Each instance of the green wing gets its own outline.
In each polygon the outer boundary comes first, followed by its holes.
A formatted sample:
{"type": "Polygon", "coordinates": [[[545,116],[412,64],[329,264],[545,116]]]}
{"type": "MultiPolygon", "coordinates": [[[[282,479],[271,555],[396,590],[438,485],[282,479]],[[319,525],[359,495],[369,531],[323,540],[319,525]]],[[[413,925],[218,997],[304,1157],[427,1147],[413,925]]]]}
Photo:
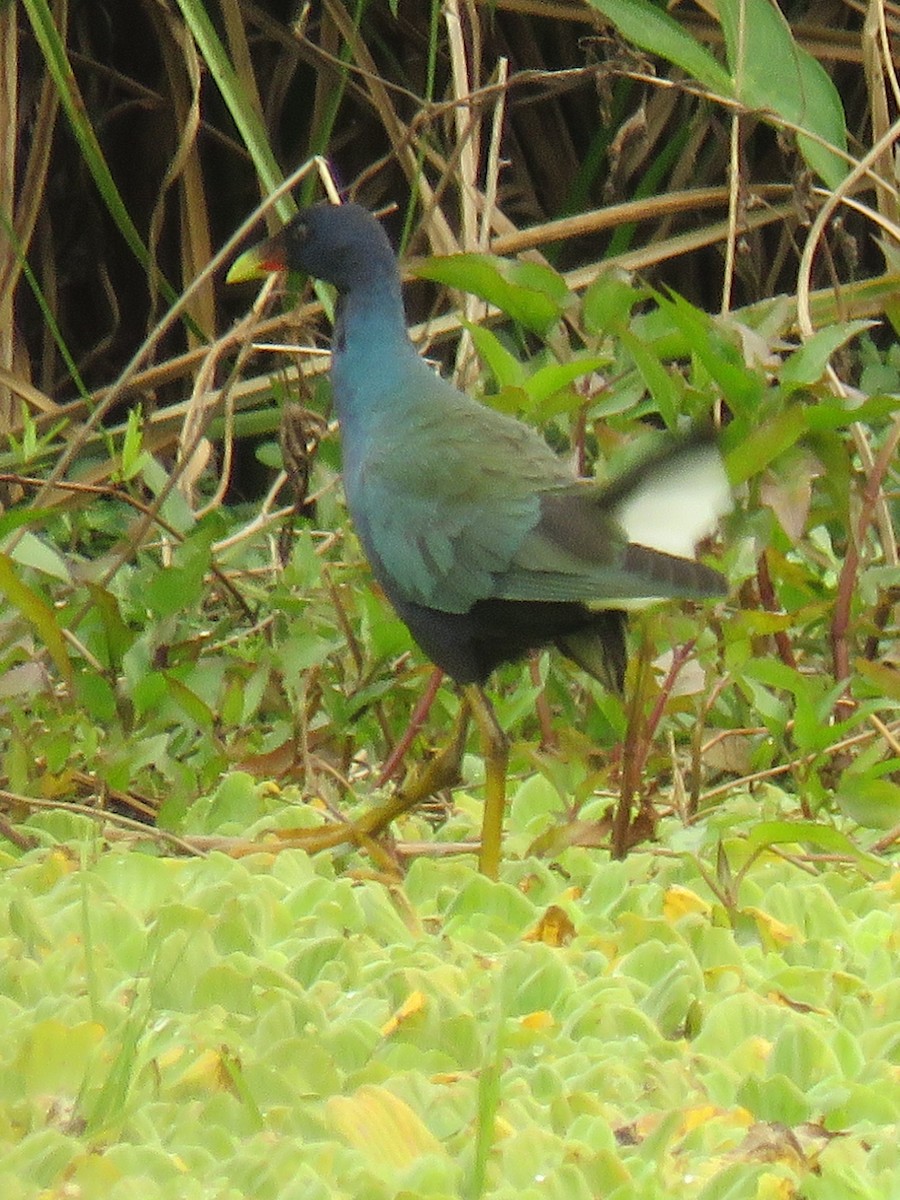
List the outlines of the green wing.
{"type": "Polygon", "coordinates": [[[482,406],[435,377],[430,397],[408,406],[407,419],[373,427],[359,478],[357,524],[364,528],[364,540],[393,586],[407,599],[448,612],[465,612],[479,599],[582,601],[620,605],[651,598],[716,596],[725,592],[722,576],[692,559],[695,545],[730,506],[730,494],[717,448],[706,438],[674,442],[607,487],[576,479],[570,465],[551,451],[537,431],[482,406]]]}
{"type": "Polygon", "coordinates": [[[370,431],[351,505],[362,538],[390,580],[408,600],[449,612],[466,612],[476,600],[496,595],[496,578],[511,568],[528,535],[541,520],[541,492],[573,481],[573,473],[533,429],[473,401],[437,379],[438,393],[409,408],[407,420],[378,420],[370,431]]]}

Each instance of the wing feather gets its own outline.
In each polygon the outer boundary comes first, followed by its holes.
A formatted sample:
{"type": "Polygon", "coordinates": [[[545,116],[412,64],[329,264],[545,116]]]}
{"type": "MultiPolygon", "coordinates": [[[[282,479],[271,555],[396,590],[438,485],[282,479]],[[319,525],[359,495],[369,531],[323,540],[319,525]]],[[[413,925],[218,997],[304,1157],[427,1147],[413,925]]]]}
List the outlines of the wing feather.
{"type": "Polygon", "coordinates": [[[659,597],[708,597],[724,593],[723,577],[693,559],[695,545],[730,505],[730,494],[718,450],[708,437],[691,438],[651,456],[607,486],[575,478],[571,465],[554,453],[536,431],[469,398],[429,372],[414,403],[408,403],[404,413],[387,406],[393,417],[370,427],[361,458],[345,470],[345,487],[358,531],[386,590],[396,597],[445,612],[463,613],[483,599],[611,602],[617,606],[659,597]]]}
{"type": "Polygon", "coordinates": [[[573,471],[534,430],[469,398],[433,375],[426,381],[428,393],[408,408],[408,419],[381,420],[370,427],[360,460],[345,467],[345,487],[356,526],[386,590],[411,602],[449,612],[467,612],[477,600],[495,596],[495,579],[509,567],[527,535],[540,522],[542,489],[574,482],[573,471]]]}

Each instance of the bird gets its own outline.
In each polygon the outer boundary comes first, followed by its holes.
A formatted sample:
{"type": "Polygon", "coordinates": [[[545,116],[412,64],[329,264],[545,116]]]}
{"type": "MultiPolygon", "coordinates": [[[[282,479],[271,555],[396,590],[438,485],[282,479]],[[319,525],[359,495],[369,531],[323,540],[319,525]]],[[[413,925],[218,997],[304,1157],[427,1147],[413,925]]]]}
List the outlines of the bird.
{"type": "Polygon", "coordinates": [[[460,729],[428,783],[458,768],[470,715],[484,740],[485,799],[478,865],[485,875],[498,877],[509,747],[484,687],[496,667],[552,645],[608,688],[621,692],[625,676],[627,609],[659,598],[715,599],[728,593],[724,575],[696,559],[696,548],[731,507],[731,490],[713,431],[706,429],[673,436],[609,483],[579,477],[572,462],[555,452],[537,429],[485,405],[440,376],[419,353],[408,332],[397,256],[381,223],[361,204],[320,202],[301,211],[271,238],[243,252],[232,264],[226,280],[240,282],[287,270],[305,273],[336,288],[330,370],[331,392],[340,427],[343,490],[354,526],[375,578],[423,653],[459,686],[462,696],[460,729]]]}

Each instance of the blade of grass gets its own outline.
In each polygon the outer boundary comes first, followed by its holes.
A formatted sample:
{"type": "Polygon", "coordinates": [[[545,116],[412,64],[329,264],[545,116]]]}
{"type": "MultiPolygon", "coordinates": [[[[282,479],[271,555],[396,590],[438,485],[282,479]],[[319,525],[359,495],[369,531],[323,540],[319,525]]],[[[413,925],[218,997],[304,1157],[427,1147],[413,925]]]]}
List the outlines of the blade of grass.
{"type": "MultiPolygon", "coordinates": [[[[204,0],[178,0],[179,7],[238,129],[266,191],[274,191],[283,181],[283,174],[273,155],[261,117],[244,89],[207,13],[204,0]]],[[[274,206],[282,220],[287,221],[296,212],[296,206],[290,195],[283,195],[274,206]]]]}

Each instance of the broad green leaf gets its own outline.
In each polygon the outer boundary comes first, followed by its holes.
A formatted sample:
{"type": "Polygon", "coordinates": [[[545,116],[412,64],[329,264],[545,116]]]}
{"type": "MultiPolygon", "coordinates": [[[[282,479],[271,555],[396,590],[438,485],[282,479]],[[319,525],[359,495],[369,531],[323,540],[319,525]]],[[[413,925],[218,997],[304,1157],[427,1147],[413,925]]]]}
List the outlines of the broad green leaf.
{"type": "Polygon", "coordinates": [[[748,368],[743,361],[739,348],[724,335],[711,317],[678,295],[668,296],[656,295],[660,311],[667,313],[674,324],[684,335],[688,351],[698,359],[713,380],[719,385],[732,408],[736,411],[757,408],[765,391],[765,382],[760,372],[748,368]]]}
{"type": "Polygon", "coordinates": [[[75,692],[79,702],[94,720],[102,724],[109,724],[115,720],[117,709],[115,693],[105,677],[89,669],[75,675],[75,692]]]}
{"type": "Polygon", "coordinates": [[[487,365],[499,388],[511,387],[515,388],[523,386],[527,374],[524,365],[505,347],[497,336],[490,329],[464,321],[464,326],[469,332],[477,352],[487,365]]]}
{"type": "MultiPolygon", "coordinates": [[[[750,108],[768,110],[809,131],[836,148],[846,151],[846,126],[841,100],[833,82],[821,64],[794,40],[788,22],[777,5],[769,0],[719,0],[718,7],[736,96],[750,108]]],[[[848,171],[846,160],[816,140],[801,135],[798,139],[800,150],[807,162],[831,188],[837,187],[848,171]]]]}
{"type": "MultiPolygon", "coordinates": [[[[137,635],[124,621],[116,598],[106,589],[90,581],[86,584],[91,598],[91,615],[100,625],[102,632],[97,635],[97,640],[102,639],[104,643],[101,652],[104,665],[118,668],[124,655],[133,644],[137,635]]],[[[98,653],[95,646],[93,652],[98,653]]]]}
{"type": "Polygon", "coordinates": [[[0,539],[4,538],[10,533],[26,525],[40,522],[50,515],[51,509],[33,509],[25,507],[16,507],[0,513],[0,539]]]}
{"type": "Polygon", "coordinates": [[[210,537],[208,531],[203,531],[176,548],[171,566],[161,568],[148,582],[144,592],[144,598],[149,608],[159,616],[170,616],[188,609],[195,605],[201,596],[205,575],[210,565],[210,537]]]}
{"type": "Polygon", "coordinates": [[[12,554],[14,560],[24,566],[31,567],[50,577],[66,583],[71,583],[71,575],[66,561],[48,540],[37,536],[29,531],[25,531],[12,554]]]}
{"type": "Polygon", "coordinates": [[[806,412],[802,407],[795,405],[776,414],[746,431],[736,444],[732,444],[727,431],[724,439],[727,450],[727,470],[731,482],[736,485],[758,475],[781,454],[795,444],[807,431],[806,412]]]}
{"type": "Polygon", "coordinates": [[[214,725],[214,716],[208,705],[190,688],[170,672],[165,672],[170,696],[189,718],[194,721],[202,729],[211,730],[214,725]]]}
{"type": "Polygon", "coordinates": [[[646,0],[590,0],[591,5],[610,19],[624,37],[642,48],[668,60],[717,94],[727,97],[733,96],[732,82],[727,72],[707,49],[658,6],[646,0]]]}
{"type": "Polygon", "coordinates": [[[811,386],[822,378],[831,355],[854,337],[873,326],[874,322],[859,320],[836,325],[832,325],[819,330],[785,361],[779,376],[782,387],[788,394],[799,388],[811,386]]]}
{"type": "MultiPolygon", "coordinates": [[[[161,515],[167,523],[179,532],[185,533],[196,525],[194,514],[184,495],[176,488],[170,488],[163,504],[161,515]]],[[[168,486],[170,476],[167,469],[159,459],[152,455],[148,455],[143,458],[140,472],[142,480],[154,495],[158,495],[168,486]]]]}
{"type": "Polygon", "coordinates": [[[884,865],[876,858],[861,851],[847,835],[829,825],[813,821],[776,821],[763,821],[752,829],[746,841],[746,847],[752,852],[774,845],[811,843],[830,853],[848,855],[860,863],[878,867],[879,871],[884,869],[884,865]]]}
{"type": "Polygon", "coordinates": [[[846,150],[846,124],[839,93],[820,63],[795,43],[786,20],[773,0],[719,0],[718,9],[726,41],[729,71],[671,17],[647,0],[590,0],[592,6],[608,17],[626,39],[676,65],[717,94],[739,99],[751,109],[767,110],[818,136],[827,144],[801,134],[797,141],[806,161],[830,187],[836,187],[847,173],[846,160],[828,146],[846,150]]]}
{"type": "Polygon", "coordinates": [[[807,419],[810,430],[823,433],[847,427],[856,422],[876,424],[895,415],[900,407],[897,395],[874,395],[855,405],[838,398],[827,395],[817,398],[817,404],[807,410],[807,419]]]}
{"type": "Polygon", "coordinates": [[[525,390],[534,403],[539,404],[578,379],[593,372],[609,366],[609,355],[587,355],[564,363],[551,363],[538,369],[524,383],[525,390]]]}
{"type": "Polygon", "coordinates": [[[501,264],[501,271],[511,283],[538,291],[553,300],[563,309],[571,301],[570,292],[565,280],[558,272],[546,264],[526,259],[501,259],[496,260],[501,264]]]}
{"type": "Polygon", "coordinates": [[[651,348],[638,338],[629,330],[625,329],[620,332],[621,342],[633,360],[637,369],[661,416],[669,428],[674,428],[680,405],[681,388],[665,368],[651,348]]]}
{"type": "Polygon", "coordinates": [[[857,659],[854,665],[855,671],[861,676],[869,681],[883,696],[896,702],[900,702],[900,673],[895,666],[880,662],[872,662],[865,659],[857,659]]]}
{"type": "Polygon", "coordinates": [[[635,304],[639,302],[646,293],[636,288],[629,282],[621,278],[618,273],[607,271],[601,273],[597,279],[586,291],[583,301],[583,312],[585,324],[588,330],[593,333],[615,330],[628,319],[635,304]]]}
{"type": "Polygon", "coordinates": [[[139,715],[146,715],[159,707],[167,699],[168,689],[164,675],[159,671],[145,669],[139,673],[139,655],[129,652],[124,658],[125,677],[129,685],[129,693],[139,715]]]}
{"type": "Polygon", "coordinates": [[[538,264],[521,264],[480,254],[461,254],[427,259],[415,265],[414,272],[418,277],[428,279],[462,291],[467,291],[494,305],[514,320],[537,333],[544,334],[561,316],[568,293],[564,283],[555,272],[538,264]]]}
{"type": "Polygon", "coordinates": [[[868,828],[886,831],[900,825],[900,785],[887,778],[873,778],[845,772],[835,799],[841,810],[855,822],[868,828]]]}
{"type": "Polygon", "coordinates": [[[45,646],[62,678],[69,684],[72,679],[72,669],[66,644],[56,613],[40,594],[21,579],[18,567],[8,555],[0,553],[0,592],[12,606],[19,610],[23,617],[32,625],[45,646]]]}

